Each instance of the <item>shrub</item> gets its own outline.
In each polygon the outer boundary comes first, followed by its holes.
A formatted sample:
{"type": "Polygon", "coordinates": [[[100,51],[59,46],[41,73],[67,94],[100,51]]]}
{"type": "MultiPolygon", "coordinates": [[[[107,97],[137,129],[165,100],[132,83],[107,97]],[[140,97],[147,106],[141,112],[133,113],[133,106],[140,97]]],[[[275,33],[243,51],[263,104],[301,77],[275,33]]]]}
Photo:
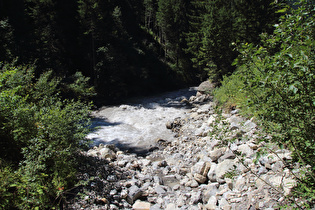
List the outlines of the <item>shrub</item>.
{"type": "Polygon", "coordinates": [[[296,197],[304,200],[303,206],[308,207],[315,204],[315,112],[315,57],[314,53],[315,49],[314,32],[315,27],[314,12],[314,5],[308,1],[300,0],[295,9],[287,10],[282,10],[279,12],[286,12],[281,18],[279,24],[275,25],[274,33],[270,36],[265,34],[261,35],[263,46],[255,46],[252,44],[242,44],[239,49],[240,55],[235,62],[237,69],[236,73],[230,78],[226,78],[220,90],[217,90],[217,97],[221,97],[233,87],[239,88],[233,92],[237,96],[241,92],[246,94],[247,98],[237,97],[243,99],[239,101],[233,99],[234,102],[241,105],[245,104],[253,110],[255,115],[260,119],[266,131],[273,134],[272,141],[285,146],[292,150],[292,154],[295,161],[301,166],[300,173],[302,176],[295,190],[296,197]]]}
{"type": "Polygon", "coordinates": [[[16,66],[13,64],[5,64],[1,63],[0,68],[0,145],[3,149],[0,155],[1,187],[0,203],[1,207],[6,208],[32,209],[33,208],[43,209],[57,207],[61,200],[63,193],[75,184],[75,154],[81,147],[85,145],[85,136],[89,130],[89,120],[88,115],[90,111],[91,105],[73,100],[65,100],[60,98],[58,86],[60,84],[60,80],[52,76],[52,71],[42,74],[40,78],[36,79],[33,74],[34,66],[16,66]]]}
{"type": "Polygon", "coordinates": [[[237,105],[240,107],[242,103],[246,98],[246,93],[244,89],[244,83],[238,75],[234,74],[230,75],[232,76],[226,77],[228,76],[223,76],[223,80],[221,84],[221,87],[214,90],[214,96],[218,104],[222,107],[229,109],[236,106],[237,105]]]}

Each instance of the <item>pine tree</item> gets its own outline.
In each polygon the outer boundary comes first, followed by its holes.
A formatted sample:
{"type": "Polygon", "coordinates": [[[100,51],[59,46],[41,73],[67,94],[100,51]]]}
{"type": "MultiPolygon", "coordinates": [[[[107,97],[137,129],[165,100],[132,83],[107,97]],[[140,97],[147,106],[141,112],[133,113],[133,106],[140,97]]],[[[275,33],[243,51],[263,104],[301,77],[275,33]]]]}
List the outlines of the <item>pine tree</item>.
{"type": "Polygon", "coordinates": [[[253,2],[248,0],[244,1],[245,0],[203,0],[199,1],[193,1],[189,16],[190,20],[190,32],[185,36],[188,43],[188,48],[185,50],[192,55],[191,59],[194,64],[194,67],[200,70],[205,70],[214,81],[220,81],[223,75],[229,74],[234,71],[234,67],[231,65],[237,54],[234,50],[233,44],[239,42],[259,42],[259,34],[262,32],[270,32],[273,24],[276,19],[275,8],[271,0],[265,1],[257,1],[253,2]]]}
{"type": "MultiPolygon", "coordinates": [[[[159,29],[160,42],[164,48],[165,56],[165,60],[173,65],[177,71],[184,71],[184,75],[185,74],[189,74],[188,69],[190,69],[190,63],[187,61],[189,60],[186,54],[183,49],[186,48],[187,44],[184,35],[188,30],[188,24],[187,9],[189,5],[189,1],[183,0],[158,0],[158,11],[156,16],[159,29]]],[[[190,75],[186,76],[190,78],[190,75]]]]}

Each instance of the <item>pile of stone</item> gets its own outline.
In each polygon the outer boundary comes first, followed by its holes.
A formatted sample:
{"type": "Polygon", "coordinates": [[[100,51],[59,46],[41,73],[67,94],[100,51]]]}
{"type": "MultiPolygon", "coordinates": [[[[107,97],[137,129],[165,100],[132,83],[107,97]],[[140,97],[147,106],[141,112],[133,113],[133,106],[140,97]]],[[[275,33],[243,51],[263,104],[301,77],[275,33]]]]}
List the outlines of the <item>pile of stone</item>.
{"type": "MultiPolygon", "coordinates": [[[[164,209],[172,210],[179,209],[206,209],[210,210],[223,209],[276,209],[289,201],[285,198],[290,194],[292,188],[296,183],[290,171],[285,167],[291,160],[290,154],[288,150],[266,145],[262,138],[268,138],[268,135],[263,135],[254,121],[246,119],[238,115],[238,109],[226,114],[216,114],[214,110],[215,103],[204,100],[200,102],[201,98],[212,98],[200,94],[191,98],[189,102],[193,107],[190,112],[190,116],[184,119],[179,118],[166,124],[167,128],[172,129],[177,137],[172,143],[162,139],[157,139],[157,145],[158,149],[153,151],[145,156],[139,156],[122,151],[111,145],[101,145],[86,152],[87,156],[107,160],[109,165],[126,175],[118,177],[114,174],[108,174],[104,181],[114,183],[110,188],[90,205],[83,209],[149,209],[153,210],[164,209]],[[258,156],[264,148],[269,148],[265,154],[258,156]]],[[[90,199],[87,195],[86,200],[90,199]]]]}

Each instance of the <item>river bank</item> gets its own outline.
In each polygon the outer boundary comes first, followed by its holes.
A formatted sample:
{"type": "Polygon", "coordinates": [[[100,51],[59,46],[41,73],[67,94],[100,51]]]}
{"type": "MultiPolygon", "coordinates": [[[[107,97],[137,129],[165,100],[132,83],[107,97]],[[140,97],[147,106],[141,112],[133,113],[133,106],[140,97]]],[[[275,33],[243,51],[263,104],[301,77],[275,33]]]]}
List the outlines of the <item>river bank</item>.
{"type": "MultiPolygon", "coordinates": [[[[237,109],[227,113],[219,113],[215,111],[215,106],[210,96],[199,92],[195,95],[169,100],[171,107],[182,108],[183,113],[169,121],[157,120],[162,122],[152,127],[156,129],[164,129],[168,132],[161,132],[167,136],[155,133],[149,129],[149,133],[154,135],[144,135],[142,141],[134,141],[129,144],[121,139],[114,141],[98,141],[95,147],[82,153],[84,160],[81,165],[78,177],[83,183],[72,192],[82,196],[69,197],[66,209],[208,209],[276,209],[288,203],[287,197],[290,193],[290,189],[294,186],[295,181],[292,175],[284,166],[291,159],[289,151],[272,146],[271,151],[258,158],[257,154],[266,146],[262,138],[268,138],[268,134],[262,134],[254,120],[246,119],[239,115],[237,109]],[[134,148],[146,148],[140,152],[134,148]]],[[[115,121],[107,115],[105,127],[126,124],[119,120],[115,121]]],[[[126,105],[120,106],[121,112],[115,116],[123,117],[122,112],[131,109],[135,109],[135,106],[126,105]]],[[[136,108],[153,110],[162,115],[162,109],[154,109],[161,105],[154,104],[157,106],[136,108]]],[[[145,116],[154,112],[141,111],[145,116]]],[[[149,123],[142,119],[140,123],[149,123]]],[[[110,133],[108,133],[99,139],[102,139],[110,133]]],[[[132,137],[139,140],[139,136],[132,137]]],[[[150,101],[151,105],[157,102],[150,101]]],[[[128,126],[132,125],[136,122],[132,122],[128,126]]],[[[97,116],[101,115],[101,110],[97,116]]]]}

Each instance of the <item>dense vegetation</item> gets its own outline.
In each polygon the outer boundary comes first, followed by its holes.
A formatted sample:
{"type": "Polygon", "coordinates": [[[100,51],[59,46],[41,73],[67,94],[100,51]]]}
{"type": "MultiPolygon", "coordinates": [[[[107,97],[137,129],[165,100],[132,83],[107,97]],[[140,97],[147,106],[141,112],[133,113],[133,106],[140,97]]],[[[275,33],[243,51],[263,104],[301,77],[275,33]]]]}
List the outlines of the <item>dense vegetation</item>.
{"type": "MultiPolygon", "coordinates": [[[[43,209],[58,205],[62,198],[64,190],[67,190],[75,184],[76,162],[75,154],[85,145],[84,138],[88,131],[89,121],[88,115],[91,106],[77,100],[62,99],[60,95],[60,88],[63,87],[59,78],[53,77],[51,71],[44,73],[37,79],[35,79],[34,72],[35,66],[19,66],[12,64],[0,63],[0,145],[1,149],[0,158],[0,179],[1,183],[0,196],[0,209],[7,209],[15,208],[24,209],[43,209]]],[[[76,86],[74,82],[68,89],[72,89],[76,86]]]]}
{"type": "Polygon", "coordinates": [[[108,103],[115,99],[131,95],[149,93],[153,91],[173,88],[198,82],[207,78],[207,70],[214,79],[219,80],[224,74],[232,72],[234,68],[231,64],[238,54],[233,49],[232,42],[259,42],[259,33],[272,31],[272,26],[277,20],[276,8],[278,4],[272,4],[272,0],[251,1],[233,0],[226,1],[220,0],[213,1],[165,0],[126,0],[122,1],[98,0],[78,0],[62,1],[40,0],[0,0],[0,54],[1,60],[10,62],[18,57],[18,64],[27,64],[37,62],[36,76],[48,70],[53,70],[54,74],[65,80],[79,71],[86,77],[91,77],[90,84],[95,87],[98,97],[108,103]]]}
{"type": "Polygon", "coordinates": [[[252,43],[241,44],[238,48],[241,55],[234,61],[237,69],[232,76],[224,78],[221,89],[216,90],[215,95],[219,103],[223,104],[227,107],[237,106],[242,109],[244,114],[254,116],[262,122],[262,125],[266,132],[272,134],[272,140],[264,139],[262,140],[274,142],[291,150],[294,163],[298,163],[300,167],[298,179],[298,184],[294,191],[294,196],[305,203],[296,203],[308,208],[315,206],[315,199],[315,108],[315,30],[314,5],[312,2],[302,1],[292,10],[288,5],[278,12],[286,13],[280,19],[279,23],[275,25],[275,29],[272,35],[264,34],[261,35],[262,40],[261,45],[256,45],[252,43]]]}
{"type": "Polygon", "coordinates": [[[266,128],[278,134],[273,140],[295,149],[294,156],[302,165],[310,165],[301,181],[303,188],[302,194],[311,199],[314,192],[314,105],[314,1],[309,1],[303,6],[296,6],[291,11],[289,1],[259,0],[255,1],[233,0],[127,0],[120,1],[100,0],[71,0],[67,1],[37,0],[0,0],[0,114],[0,178],[1,182],[0,197],[0,208],[48,208],[57,207],[65,192],[75,185],[75,172],[76,152],[85,145],[84,137],[88,130],[88,114],[91,106],[86,102],[92,99],[107,103],[126,96],[164,90],[194,83],[210,77],[213,82],[220,82],[224,76],[222,87],[216,93],[216,97],[222,104],[237,105],[241,107],[249,107],[250,111],[262,119],[266,128]]]}

